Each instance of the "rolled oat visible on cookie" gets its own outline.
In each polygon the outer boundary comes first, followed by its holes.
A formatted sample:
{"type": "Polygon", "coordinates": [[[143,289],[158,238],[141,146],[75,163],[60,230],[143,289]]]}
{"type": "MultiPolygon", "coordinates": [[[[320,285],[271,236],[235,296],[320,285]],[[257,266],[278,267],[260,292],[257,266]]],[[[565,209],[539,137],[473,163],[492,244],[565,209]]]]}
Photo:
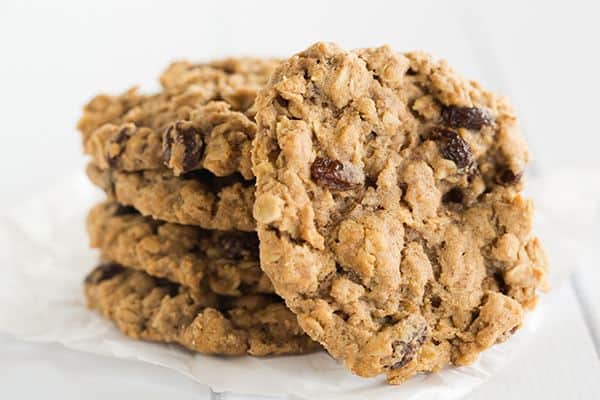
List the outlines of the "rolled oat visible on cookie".
{"type": "Polygon", "coordinates": [[[521,196],[523,172],[530,158],[517,126],[514,114],[504,99],[459,76],[444,62],[436,62],[422,52],[399,54],[386,47],[346,52],[334,44],[318,43],[280,64],[256,101],[258,131],[255,139],[252,160],[257,182],[254,210],[260,242],[261,266],[272,281],[276,291],[297,316],[302,328],[353,372],[364,377],[387,373],[389,383],[396,384],[419,372],[437,371],[449,363],[460,365],[473,361],[481,351],[511,335],[522,323],[524,310],[535,307],[537,289],[546,287],[547,260],[537,238],[532,233],[533,205],[521,196]]]}
{"type": "Polygon", "coordinates": [[[207,285],[215,293],[220,295],[235,296],[257,293],[273,293],[272,285],[260,268],[258,256],[258,239],[255,232],[217,231],[208,231],[197,227],[163,222],[139,214],[135,209],[127,208],[113,202],[104,202],[92,207],[87,218],[87,227],[91,247],[100,249],[103,256],[127,267],[143,271],[153,276],[164,278],[186,287],[192,291],[199,290],[207,285]]]}
{"type": "Polygon", "coordinates": [[[87,104],[78,125],[83,137],[84,151],[93,157],[94,163],[104,169],[110,167],[126,171],[135,171],[168,168],[176,175],[203,168],[221,177],[238,172],[247,179],[252,179],[250,152],[255,130],[253,103],[257,92],[267,81],[278,61],[243,58],[224,60],[206,64],[174,63],[161,75],[162,92],[152,95],[139,94],[136,88],[131,89],[119,96],[98,95],[87,104]]]}
{"type": "Polygon", "coordinates": [[[285,306],[282,300],[272,295],[259,295],[245,294],[236,298],[218,296],[208,289],[193,292],[167,280],[153,277],[143,272],[123,267],[115,263],[108,262],[94,269],[85,279],[84,288],[89,308],[98,310],[103,316],[112,321],[125,334],[135,339],[179,344],[193,351],[209,354],[230,355],[248,354],[258,356],[307,353],[320,348],[299,327],[295,317],[285,306]]]}
{"type": "Polygon", "coordinates": [[[221,178],[204,171],[196,171],[177,177],[167,171],[149,171],[127,172],[110,169],[103,170],[90,162],[86,172],[91,181],[105,191],[109,197],[122,204],[136,208],[141,214],[174,223],[198,226],[203,228],[226,231],[230,230],[251,231],[255,230],[255,222],[251,212],[254,202],[254,190],[253,181],[247,181],[236,175],[221,178]]]}

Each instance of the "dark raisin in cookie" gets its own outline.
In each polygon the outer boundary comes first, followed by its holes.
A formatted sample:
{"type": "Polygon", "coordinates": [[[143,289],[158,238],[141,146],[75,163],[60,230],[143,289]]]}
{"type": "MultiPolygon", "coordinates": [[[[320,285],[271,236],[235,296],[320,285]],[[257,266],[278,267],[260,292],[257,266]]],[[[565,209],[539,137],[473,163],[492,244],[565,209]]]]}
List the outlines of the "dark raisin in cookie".
{"type": "Polygon", "coordinates": [[[91,155],[95,164],[104,169],[111,168],[130,172],[168,168],[176,175],[199,169],[206,169],[219,177],[239,173],[246,179],[253,179],[250,160],[251,144],[256,130],[253,105],[256,94],[265,83],[279,61],[244,58],[224,60],[206,64],[174,63],[161,75],[162,91],[153,95],[142,95],[132,88],[119,96],[98,95],[86,105],[78,126],[83,138],[85,153],[91,155]]]}

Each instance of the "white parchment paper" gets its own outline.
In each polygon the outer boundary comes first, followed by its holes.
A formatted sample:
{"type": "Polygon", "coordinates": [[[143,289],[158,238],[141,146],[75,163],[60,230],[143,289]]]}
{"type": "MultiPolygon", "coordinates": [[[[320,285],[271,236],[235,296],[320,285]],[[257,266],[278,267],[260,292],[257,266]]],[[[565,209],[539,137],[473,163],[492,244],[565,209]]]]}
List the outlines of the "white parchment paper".
{"type": "MultiPolygon", "coordinates": [[[[437,374],[417,376],[399,387],[386,385],[383,378],[366,379],[353,376],[324,352],[301,356],[262,358],[247,357],[229,358],[206,356],[192,353],[175,346],[140,342],[129,339],[97,314],[86,309],[82,291],[82,279],[97,262],[97,254],[88,248],[84,219],[89,207],[103,196],[80,174],[69,178],[49,191],[35,195],[0,218],[0,260],[3,271],[0,281],[0,330],[26,341],[63,343],[68,348],[121,358],[136,359],[176,370],[218,391],[270,396],[277,395],[313,399],[452,399],[461,397],[495,373],[531,341],[548,308],[548,295],[542,297],[539,308],[527,316],[525,326],[508,341],[485,352],[477,363],[467,367],[448,368],[437,374]]],[[[558,286],[576,266],[593,256],[592,240],[600,225],[600,185],[584,187],[583,182],[592,182],[600,175],[600,171],[581,172],[577,170],[548,175],[545,179],[529,179],[529,194],[535,197],[538,205],[537,230],[551,256],[552,266],[551,280],[554,287],[558,286]]]]}

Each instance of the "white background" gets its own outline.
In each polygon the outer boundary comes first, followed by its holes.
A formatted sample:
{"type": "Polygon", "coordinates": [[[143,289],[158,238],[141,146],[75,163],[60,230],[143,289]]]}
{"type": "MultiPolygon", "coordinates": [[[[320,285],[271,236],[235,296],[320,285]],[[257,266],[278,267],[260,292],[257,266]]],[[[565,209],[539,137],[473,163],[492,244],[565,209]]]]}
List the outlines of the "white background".
{"type": "MultiPolygon", "coordinates": [[[[600,168],[600,101],[600,1],[498,1],[494,2],[392,1],[176,1],[55,1],[36,2],[0,0],[0,205],[3,210],[64,178],[85,164],[75,126],[83,103],[99,91],[117,93],[136,83],[148,91],[157,87],[156,77],[171,60],[181,58],[200,60],[229,55],[287,56],[318,40],[336,41],[347,48],[374,46],[386,43],[399,50],[422,49],[447,60],[464,75],[481,81],[489,88],[508,95],[516,107],[536,161],[529,172],[540,175],[580,168],[600,168]]],[[[539,340],[504,371],[471,394],[472,399],[518,398],[600,398],[600,364],[597,351],[600,326],[600,264],[579,271],[566,286],[556,289],[553,295],[554,314],[545,322],[539,340]]],[[[78,353],[55,346],[24,344],[0,334],[0,398],[123,398],[141,394],[149,398],[174,397],[203,399],[217,396],[204,387],[161,368],[78,353]]],[[[600,174],[586,184],[600,186],[600,174]]]]}

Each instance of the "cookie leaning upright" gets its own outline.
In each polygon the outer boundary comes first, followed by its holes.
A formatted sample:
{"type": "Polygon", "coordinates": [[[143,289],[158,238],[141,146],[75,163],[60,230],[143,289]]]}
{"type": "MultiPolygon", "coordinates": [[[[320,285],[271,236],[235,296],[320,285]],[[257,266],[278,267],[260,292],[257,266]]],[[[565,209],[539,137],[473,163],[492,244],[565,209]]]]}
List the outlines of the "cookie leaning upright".
{"type": "Polygon", "coordinates": [[[515,117],[503,99],[458,76],[444,62],[436,63],[423,53],[396,54],[387,47],[346,52],[335,45],[318,43],[280,65],[256,100],[258,130],[253,149],[253,169],[258,181],[254,209],[260,242],[261,266],[308,334],[355,373],[364,377],[385,373],[393,384],[419,372],[435,371],[450,363],[461,365],[475,361],[478,353],[510,336],[522,323],[524,311],[536,305],[536,289],[545,287],[546,258],[537,239],[531,234],[533,209],[531,202],[520,197],[521,177],[529,158],[525,143],[517,130],[515,117]]]}

